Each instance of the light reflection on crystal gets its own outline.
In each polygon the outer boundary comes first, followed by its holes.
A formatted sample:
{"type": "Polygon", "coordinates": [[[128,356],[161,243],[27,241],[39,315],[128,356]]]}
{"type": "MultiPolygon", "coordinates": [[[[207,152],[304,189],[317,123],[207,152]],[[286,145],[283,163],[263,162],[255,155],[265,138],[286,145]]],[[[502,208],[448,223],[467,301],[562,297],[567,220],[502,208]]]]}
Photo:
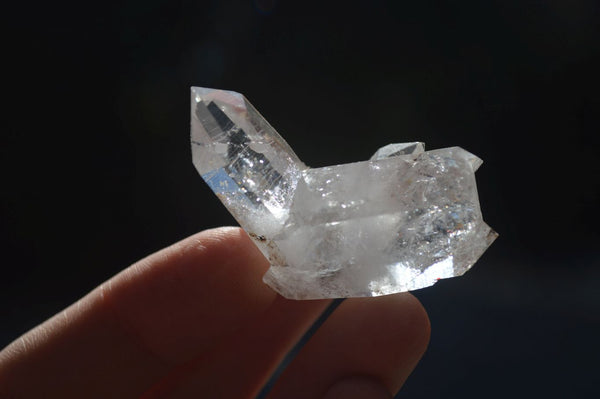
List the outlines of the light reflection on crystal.
{"type": "Polygon", "coordinates": [[[417,142],[388,145],[379,149],[369,161],[312,169],[306,167],[277,133],[241,94],[219,90],[192,88],[192,147],[194,164],[204,179],[251,237],[272,265],[263,280],[287,298],[303,299],[383,295],[426,287],[441,279],[461,275],[470,268],[497,236],[482,220],[473,172],[481,165],[481,159],[457,147],[424,152],[424,143],[417,142]]]}

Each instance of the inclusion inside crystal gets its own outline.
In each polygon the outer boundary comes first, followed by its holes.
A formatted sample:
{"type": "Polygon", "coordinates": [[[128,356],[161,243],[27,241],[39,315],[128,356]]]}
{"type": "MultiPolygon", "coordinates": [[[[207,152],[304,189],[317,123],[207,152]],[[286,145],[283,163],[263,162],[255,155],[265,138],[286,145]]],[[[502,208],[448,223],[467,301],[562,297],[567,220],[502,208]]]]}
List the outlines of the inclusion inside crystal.
{"type": "Polygon", "coordinates": [[[471,267],[498,235],[483,222],[479,206],[474,173],[481,163],[479,158],[458,147],[427,151],[421,142],[393,144],[382,147],[367,161],[312,169],[305,166],[281,137],[240,93],[200,88],[192,88],[192,147],[194,163],[200,174],[251,237],[271,264],[264,281],[286,298],[305,299],[386,295],[430,286],[440,279],[461,275],[471,267]]]}

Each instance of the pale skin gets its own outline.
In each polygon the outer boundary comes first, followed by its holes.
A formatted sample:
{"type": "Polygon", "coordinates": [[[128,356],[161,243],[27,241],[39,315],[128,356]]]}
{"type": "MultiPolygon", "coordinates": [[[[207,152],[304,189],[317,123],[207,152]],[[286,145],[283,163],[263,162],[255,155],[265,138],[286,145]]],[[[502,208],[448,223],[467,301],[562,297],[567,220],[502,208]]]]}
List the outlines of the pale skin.
{"type": "MultiPolygon", "coordinates": [[[[330,300],[293,301],[281,297],[262,282],[262,276],[269,267],[268,263],[244,232],[237,228],[220,228],[199,233],[139,261],[103,284],[69,307],[14,341],[0,352],[0,398],[254,398],[285,355],[329,304],[330,300]]],[[[359,298],[345,300],[327,320],[279,378],[267,398],[389,398],[398,391],[421,357],[428,343],[430,327],[425,310],[411,294],[404,293],[376,298],[359,298]]]]}

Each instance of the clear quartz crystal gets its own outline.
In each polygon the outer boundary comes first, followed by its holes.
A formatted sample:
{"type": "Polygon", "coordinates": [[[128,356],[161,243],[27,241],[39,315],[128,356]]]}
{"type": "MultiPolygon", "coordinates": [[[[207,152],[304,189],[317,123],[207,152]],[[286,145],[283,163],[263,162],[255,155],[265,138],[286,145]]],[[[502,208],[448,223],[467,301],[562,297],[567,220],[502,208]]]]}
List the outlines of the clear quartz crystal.
{"type": "Polygon", "coordinates": [[[381,148],[367,161],[312,169],[305,166],[281,137],[240,93],[192,87],[192,148],[194,164],[201,175],[254,241],[271,264],[263,280],[283,296],[296,299],[377,296],[417,289],[432,285],[440,279],[462,275],[472,266],[498,235],[482,221],[474,174],[483,161],[457,146],[426,152],[421,142],[391,144],[381,148]]]}

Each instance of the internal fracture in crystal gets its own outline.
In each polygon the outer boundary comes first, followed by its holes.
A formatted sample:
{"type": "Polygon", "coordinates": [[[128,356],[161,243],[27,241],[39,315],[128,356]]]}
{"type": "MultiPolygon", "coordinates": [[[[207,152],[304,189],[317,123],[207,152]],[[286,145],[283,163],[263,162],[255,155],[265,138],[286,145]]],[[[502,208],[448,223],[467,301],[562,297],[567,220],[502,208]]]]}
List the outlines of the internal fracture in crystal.
{"type": "Polygon", "coordinates": [[[312,169],[303,164],[283,139],[241,94],[229,91],[192,87],[191,141],[194,165],[206,182],[254,241],[271,265],[263,280],[284,297],[296,299],[377,296],[418,289],[432,285],[440,279],[462,275],[473,265],[498,235],[482,220],[474,173],[483,161],[458,146],[426,152],[422,142],[392,144],[382,147],[367,161],[312,169]]]}

